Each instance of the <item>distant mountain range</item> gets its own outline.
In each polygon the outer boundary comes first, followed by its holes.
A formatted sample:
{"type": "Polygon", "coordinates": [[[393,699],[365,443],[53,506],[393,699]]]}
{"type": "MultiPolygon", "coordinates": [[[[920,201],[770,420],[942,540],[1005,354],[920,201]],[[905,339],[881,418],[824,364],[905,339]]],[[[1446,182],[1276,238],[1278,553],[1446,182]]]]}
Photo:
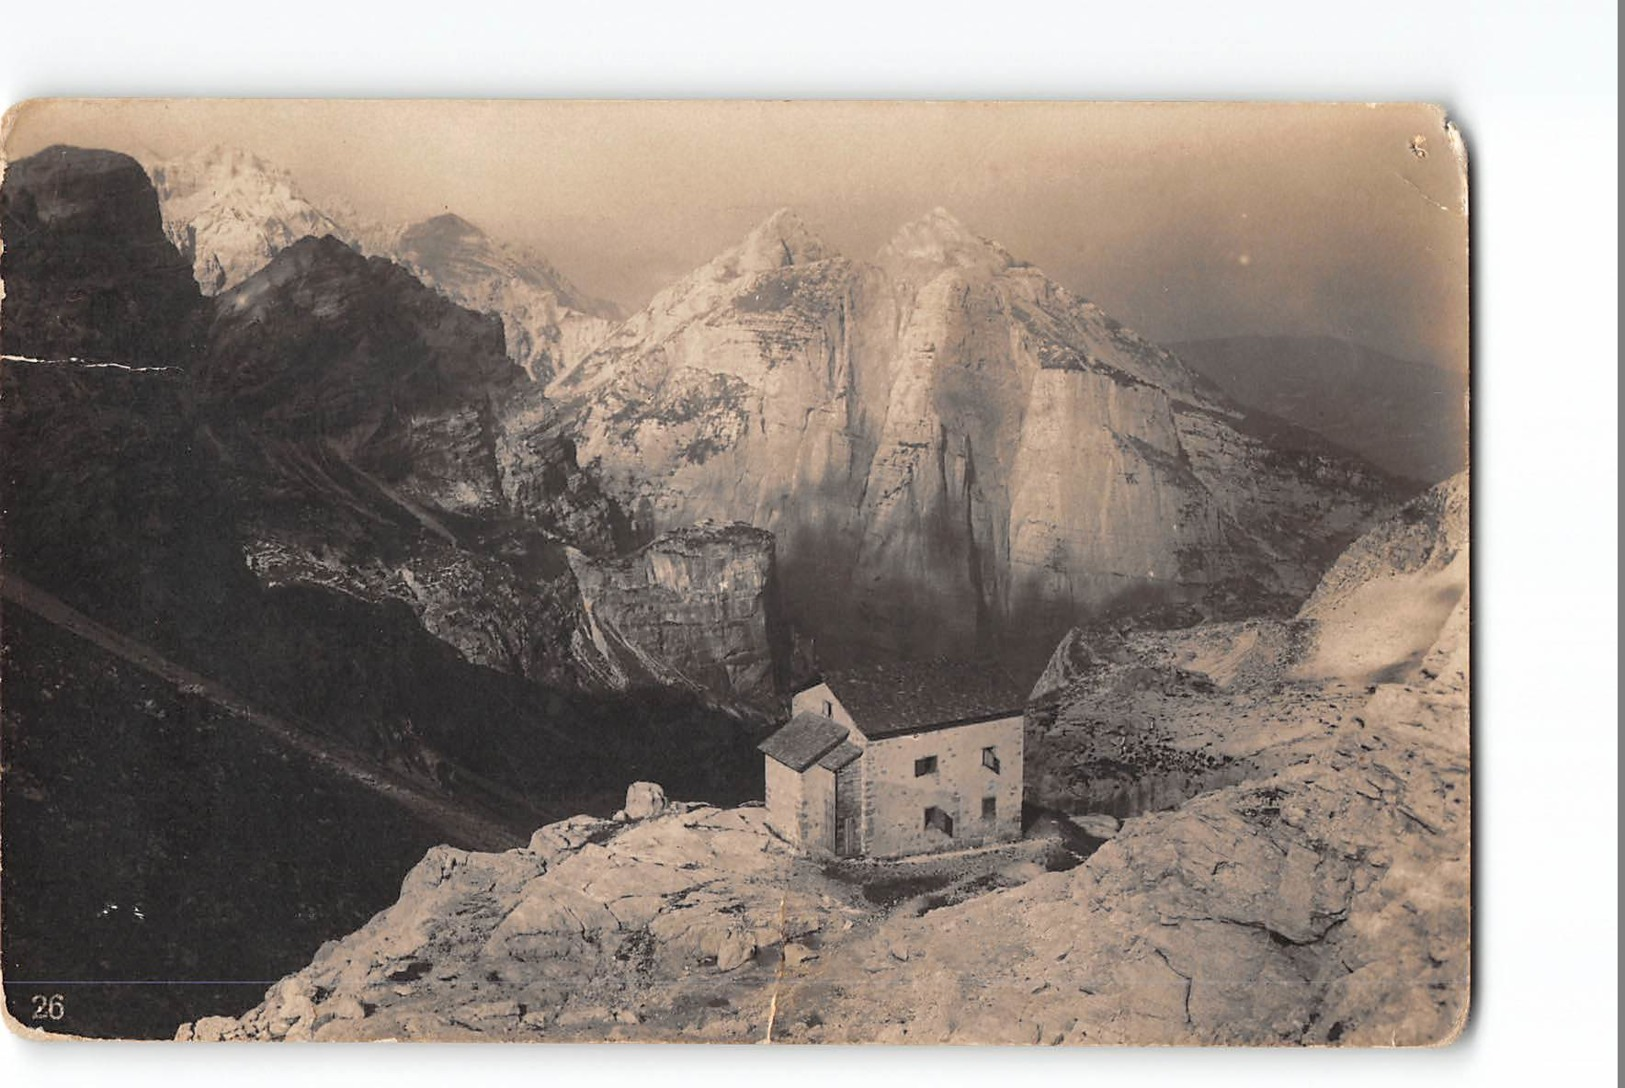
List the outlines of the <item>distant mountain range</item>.
{"type": "MultiPolygon", "coordinates": [[[[1425,373],[1390,360],[1365,381],[1385,397],[1355,397],[1357,363],[1336,354],[1267,354],[1254,342],[1185,349],[1218,375],[1215,382],[939,208],[906,225],[869,261],[839,255],[785,208],[629,317],[582,293],[540,255],[497,241],[453,213],[392,229],[313,204],[286,172],[245,151],[217,148],[147,166],[163,229],[212,305],[194,309],[185,353],[197,353],[204,403],[247,415],[285,440],[287,428],[422,507],[427,521],[518,516],[595,555],[706,522],[747,524],[773,533],[787,616],[818,657],[996,653],[1021,642],[1040,655],[1077,619],[1173,608],[1211,617],[1293,609],[1337,550],[1407,493],[1407,486],[1342,450],[1394,447],[1373,436],[1407,430],[1398,376],[1425,373]],[[1260,376],[1284,359],[1321,378],[1308,394],[1260,376]],[[502,363],[470,309],[500,320],[502,363]],[[1347,420],[1315,406],[1338,391],[1347,420]]],[[[135,253],[175,274],[144,234],[105,267],[135,253]]],[[[125,338],[163,323],[105,323],[125,338]]],[[[118,306],[145,306],[155,280],[118,306]]],[[[51,159],[71,183],[79,159],[51,159]]]]}
{"type": "Polygon", "coordinates": [[[1399,359],[1360,345],[1329,337],[1246,336],[1175,343],[1168,347],[1235,400],[1315,432],[1397,476],[1432,484],[1463,470],[1467,464],[1467,373],[1399,359]]]}
{"type": "Polygon", "coordinates": [[[304,196],[289,173],[241,149],[213,147],[182,158],[147,163],[170,239],[192,263],[199,286],[210,296],[235,287],[302,237],[331,235],[365,254],[394,260],[457,303],[502,317],[509,356],[536,380],[545,380],[593,346],[621,315],[615,304],[586,296],[544,259],[520,247],[499,243],[459,216],[450,213],[395,227],[372,223],[350,208],[321,209],[304,196]]]}

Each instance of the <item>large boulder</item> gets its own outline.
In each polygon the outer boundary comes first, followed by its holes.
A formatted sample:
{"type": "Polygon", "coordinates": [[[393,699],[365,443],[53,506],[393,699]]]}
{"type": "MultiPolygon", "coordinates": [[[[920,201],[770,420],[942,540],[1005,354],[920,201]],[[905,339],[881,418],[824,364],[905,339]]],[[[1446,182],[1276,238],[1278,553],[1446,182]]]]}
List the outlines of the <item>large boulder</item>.
{"type": "Polygon", "coordinates": [[[649,782],[635,782],[628,787],[624,809],[629,820],[640,820],[649,819],[660,815],[666,810],[667,800],[664,790],[660,785],[649,782]]]}

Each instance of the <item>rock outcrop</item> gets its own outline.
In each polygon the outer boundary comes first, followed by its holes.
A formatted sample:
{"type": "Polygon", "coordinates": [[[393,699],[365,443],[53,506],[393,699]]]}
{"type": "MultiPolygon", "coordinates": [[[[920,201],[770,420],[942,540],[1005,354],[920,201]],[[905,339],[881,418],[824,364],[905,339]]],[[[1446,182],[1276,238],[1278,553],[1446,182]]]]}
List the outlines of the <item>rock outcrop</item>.
{"type": "Polygon", "coordinates": [[[632,660],[650,678],[689,683],[748,702],[776,708],[787,685],[788,646],[780,615],[772,534],[737,523],[729,526],[707,525],[669,532],[623,559],[596,561],[574,550],[568,553],[588,618],[592,640],[607,660],[632,660]]]}
{"type": "Polygon", "coordinates": [[[0,187],[0,234],[5,241],[0,274],[7,287],[0,314],[0,352],[13,356],[136,366],[188,366],[192,359],[201,299],[185,259],[163,235],[158,203],[138,162],[116,152],[54,146],[7,165],[0,187]]]}
{"type": "Polygon", "coordinates": [[[775,532],[790,617],[830,654],[965,653],[1031,637],[1048,645],[1078,618],[1188,599],[1222,615],[1297,605],[1325,565],[1390,499],[1390,483],[1374,470],[1249,417],[1177,360],[939,210],[904,228],[870,265],[835,256],[792,212],[778,212],[733,248],[662,293],[547,389],[561,409],[539,425],[564,428],[643,531],[652,533],[706,519],[744,521],[775,532]]]}
{"type": "Polygon", "coordinates": [[[625,819],[631,821],[641,821],[661,815],[668,807],[668,800],[662,787],[655,783],[647,782],[636,782],[628,787],[625,806],[619,811],[625,819]]]}
{"type": "Polygon", "coordinates": [[[326,944],[310,967],[274,985],[260,1005],[240,1018],[208,1017],[180,1027],[179,1039],[444,1039],[489,1037],[563,1039],[681,1037],[750,1042],[760,1037],[771,985],[788,946],[803,951],[864,911],[836,896],[852,896],[767,830],[764,811],[675,803],[641,821],[622,823],[578,817],[539,829],[526,849],[491,855],[436,847],[405,879],[398,903],[346,939],[326,944]]]}
{"type": "Polygon", "coordinates": [[[1027,781],[1036,801],[1071,811],[1099,811],[1122,817],[1171,808],[1195,794],[1257,776],[1264,753],[1291,739],[1358,717],[1368,686],[1414,675],[1465,595],[1468,569],[1467,477],[1460,474],[1419,496],[1352,544],[1330,569],[1296,616],[1286,620],[1256,619],[1165,631],[1105,626],[1075,630],[1062,640],[1034,691],[1038,711],[1029,745],[1037,771],[1027,781]]]}

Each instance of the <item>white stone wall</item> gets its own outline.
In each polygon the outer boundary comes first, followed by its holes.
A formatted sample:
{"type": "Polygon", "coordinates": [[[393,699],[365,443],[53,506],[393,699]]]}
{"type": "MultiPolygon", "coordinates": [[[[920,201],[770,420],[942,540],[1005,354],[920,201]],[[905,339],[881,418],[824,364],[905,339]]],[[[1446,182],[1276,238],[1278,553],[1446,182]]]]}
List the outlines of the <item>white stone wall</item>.
{"type": "Polygon", "coordinates": [[[1023,753],[1023,717],[1013,717],[870,741],[864,755],[864,850],[870,856],[887,857],[960,849],[1020,837],[1023,753]],[[940,807],[954,819],[953,837],[925,827],[924,813],[928,806],[940,807]],[[931,756],[938,758],[936,772],[916,778],[915,760],[931,756]],[[1002,765],[999,774],[982,766],[982,750],[993,746],[1002,765]],[[991,821],[981,818],[983,797],[994,797],[997,812],[991,821]]]}
{"type": "Polygon", "coordinates": [[[765,803],[769,825],[793,842],[801,842],[802,776],[769,756],[765,760],[765,803]]]}
{"type": "Polygon", "coordinates": [[[803,795],[802,842],[806,848],[833,852],[835,845],[835,773],[815,764],[802,773],[803,795]]]}
{"type": "Polygon", "coordinates": [[[864,743],[864,738],[858,733],[855,721],[842,705],[827,684],[820,683],[792,696],[792,715],[805,711],[829,717],[849,730],[849,739],[860,745],[864,743]],[[825,703],[830,705],[830,711],[826,716],[825,703]]]}
{"type": "Polygon", "coordinates": [[[799,774],[775,760],[767,757],[765,798],[768,823],[787,838],[809,850],[818,849],[833,851],[835,843],[835,773],[816,764],[799,774]]]}

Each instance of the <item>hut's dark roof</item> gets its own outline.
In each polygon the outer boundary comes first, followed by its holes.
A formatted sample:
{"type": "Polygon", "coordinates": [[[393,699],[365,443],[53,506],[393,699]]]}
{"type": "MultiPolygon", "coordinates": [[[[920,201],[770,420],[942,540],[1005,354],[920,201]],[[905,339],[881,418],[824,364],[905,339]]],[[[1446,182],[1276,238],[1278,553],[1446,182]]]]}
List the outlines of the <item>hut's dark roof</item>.
{"type": "Polygon", "coordinates": [[[760,751],[795,771],[803,771],[844,742],[848,734],[847,729],[828,718],[811,712],[804,711],[797,714],[783,727],[758,745],[760,751]]]}
{"type": "Polygon", "coordinates": [[[815,673],[800,678],[791,683],[790,694],[794,695],[816,686],[824,681],[823,673],[815,673]]]}
{"type": "Polygon", "coordinates": [[[832,771],[839,771],[863,755],[863,749],[849,741],[845,741],[818,760],[818,765],[832,771]]]}
{"type": "Polygon", "coordinates": [[[933,660],[872,665],[826,673],[824,679],[865,736],[878,738],[1023,712],[1028,694],[1001,666],[991,662],[933,660]]]}

